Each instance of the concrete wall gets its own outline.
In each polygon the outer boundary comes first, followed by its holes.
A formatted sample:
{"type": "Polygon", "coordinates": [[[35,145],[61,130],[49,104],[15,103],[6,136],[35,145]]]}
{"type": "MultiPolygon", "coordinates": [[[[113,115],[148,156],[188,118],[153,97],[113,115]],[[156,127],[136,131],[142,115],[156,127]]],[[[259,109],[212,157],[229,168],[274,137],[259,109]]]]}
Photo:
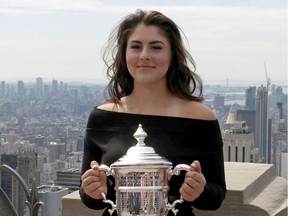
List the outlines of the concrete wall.
{"type": "MultiPolygon", "coordinates": [[[[227,192],[226,197],[220,209],[212,212],[207,211],[195,210],[195,214],[198,216],[246,216],[287,216],[288,201],[287,196],[287,180],[281,177],[276,176],[274,166],[270,164],[249,163],[225,162],[225,171],[227,187],[227,192]]],[[[103,211],[96,211],[89,209],[81,202],[78,191],[76,191],[62,198],[62,216],[101,216],[103,211]]]]}

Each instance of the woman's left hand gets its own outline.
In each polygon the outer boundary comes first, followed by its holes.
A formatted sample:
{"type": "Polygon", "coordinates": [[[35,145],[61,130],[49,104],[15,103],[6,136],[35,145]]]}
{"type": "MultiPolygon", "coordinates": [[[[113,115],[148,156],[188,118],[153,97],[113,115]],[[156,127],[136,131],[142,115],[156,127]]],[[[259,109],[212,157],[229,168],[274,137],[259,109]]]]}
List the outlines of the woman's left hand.
{"type": "Polygon", "coordinates": [[[200,195],[204,190],[204,188],[206,184],[206,180],[204,176],[201,171],[201,166],[199,161],[197,160],[196,160],[190,165],[192,169],[186,173],[184,181],[180,189],[180,193],[183,199],[187,201],[194,201],[197,197],[201,196],[200,195]]]}

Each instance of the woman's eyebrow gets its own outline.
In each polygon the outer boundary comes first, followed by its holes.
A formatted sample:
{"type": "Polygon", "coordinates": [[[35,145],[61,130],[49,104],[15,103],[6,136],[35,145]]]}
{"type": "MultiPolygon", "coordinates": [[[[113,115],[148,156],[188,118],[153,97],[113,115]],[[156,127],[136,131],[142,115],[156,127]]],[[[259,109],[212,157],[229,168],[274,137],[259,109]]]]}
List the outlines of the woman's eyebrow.
{"type": "Polygon", "coordinates": [[[155,44],[160,43],[164,45],[165,44],[161,41],[153,41],[149,43],[151,44],[155,44]]]}
{"type": "MultiPolygon", "coordinates": [[[[165,44],[161,41],[157,41],[159,40],[155,41],[152,41],[148,43],[151,44],[155,44],[160,43],[164,45],[165,44]]],[[[135,43],[142,44],[142,42],[137,40],[133,40],[128,43],[135,43]]]]}
{"type": "Polygon", "coordinates": [[[133,40],[128,43],[141,43],[141,42],[137,40],[133,40]]]}

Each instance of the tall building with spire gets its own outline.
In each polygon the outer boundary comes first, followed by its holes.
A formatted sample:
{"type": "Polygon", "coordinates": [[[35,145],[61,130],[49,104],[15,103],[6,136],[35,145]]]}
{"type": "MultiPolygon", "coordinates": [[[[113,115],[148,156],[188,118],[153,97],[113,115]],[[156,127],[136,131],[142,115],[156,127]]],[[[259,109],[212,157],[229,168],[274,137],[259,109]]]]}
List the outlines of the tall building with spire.
{"type": "Polygon", "coordinates": [[[234,113],[232,107],[232,105],[230,109],[230,110],[226,119],[224,123],[224,130],[230,130],[233,125],[234,127],[235,122],[235,118],[234,113]]]}
{"type": "Polygon", "coordinates": [[[224,160],[226,161],[241,162],[255,162],[257,158],[258,151],[254,147],[254,135],[248,128],[245,121],[239,121],[235,120],[234,114],[232,109],[231,109],[224,124],[224,131],[222,132],[224,148],[223,150],[224,154],[224,160]]]}
{"type": "Polygon", "coordinates": [[[262,85],[262,86],[258,87],[256,97],[256,113],[255,134],[255,146],[260,149],[259,150],[259,162],[264,163],[269,163],[271,158],[270,151],[268,143],[268,89],[267,87],[262,85]]]}

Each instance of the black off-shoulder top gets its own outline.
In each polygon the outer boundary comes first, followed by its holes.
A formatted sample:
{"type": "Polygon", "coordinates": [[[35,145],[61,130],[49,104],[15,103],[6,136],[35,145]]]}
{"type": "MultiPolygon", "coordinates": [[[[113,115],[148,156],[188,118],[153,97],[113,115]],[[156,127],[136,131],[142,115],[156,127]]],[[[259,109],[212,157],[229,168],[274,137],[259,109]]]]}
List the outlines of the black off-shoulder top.
{"type": "MultiPolygon", "coordinates": [[[[185,201],[177,207],[180,209],[177,216],[190,216],[194,215],[192,211],[193,207],[204,210],[215,210],[219,208],[225,197],[226,190],[223,155],[223,144],[218,120],[203,120],[177,117],[149,115],[126,113],[117,112],[102,110],[95,107],[92,111],[88,119],[84,142],[84,154],[82,168],[82,174],[90,168],[90,161],[95,160],[101,164],[105,164],[109,166],[121,157],[126,154],[127,150],[137,142],[133,136],[140,123],[148,136],[145,140],[145,144],[154,148],[155,152],[170,161],[175,166],[182,163],[190,165],[195,159],[200,161],[202,171],[207,181],[204,191],[197,199],[192,202],[185,201]]],[[[170,198],[180,197],[179,190],[184,180],[185,172],[178,176],[172,176],[168,194],[170,198]]],[[[102,209],[108,206],[101,200],[96,200],[88,196],[80,187],[79,192],[83,203],[90,208],[95,209],[102,209]]],[[[108,191],[107,198],[115,201],[114,178],[109,176],[107,181],[108,191]]],[[[106,209],[102,216],[110,215],[106,209]]],[[[170,211],[169,216],[174,214],[170,211]]],[[[113,215],[117,215],[116,210],[113,215]]]]}

